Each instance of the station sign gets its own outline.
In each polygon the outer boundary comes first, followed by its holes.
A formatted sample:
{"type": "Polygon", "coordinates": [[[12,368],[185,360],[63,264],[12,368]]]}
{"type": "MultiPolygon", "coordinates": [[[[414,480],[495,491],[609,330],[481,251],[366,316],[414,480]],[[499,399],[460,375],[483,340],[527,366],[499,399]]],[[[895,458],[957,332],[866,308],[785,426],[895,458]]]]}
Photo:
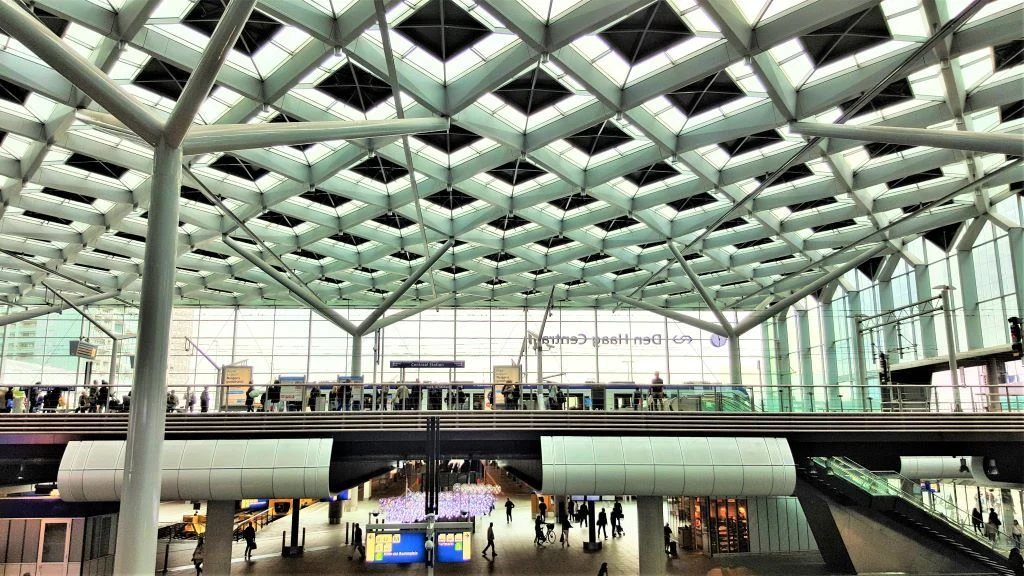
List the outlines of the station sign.
{"type": "Polygon", "coordinates": [[[79,340],[71,340],[69,348],[70,348],[69,355],[77,357],[91,360],[96,359],[98,347],[93,344],[79,340]]]}
{"type": "Polygon", "coordinates": [[[436,544],[435,548],[437,561],[443,563],[458,563],[471,561],[471,549],[472,533],[468,532],[441,532],[436,535],[436,544]]]}
{"type": "Polygon", "coordinates": [[[465,368],[465,360],[391,360],[389,364],[391,368],[444,368],[448,369],[459,368],[465,368]]]}
{"type": "Polygon", "coordinates": [[[426,561],[425,536],[424,532],[384,532],[368,531],[366,537],[366,562],[376,564],[394,564],[417,563],[426,561]]]}

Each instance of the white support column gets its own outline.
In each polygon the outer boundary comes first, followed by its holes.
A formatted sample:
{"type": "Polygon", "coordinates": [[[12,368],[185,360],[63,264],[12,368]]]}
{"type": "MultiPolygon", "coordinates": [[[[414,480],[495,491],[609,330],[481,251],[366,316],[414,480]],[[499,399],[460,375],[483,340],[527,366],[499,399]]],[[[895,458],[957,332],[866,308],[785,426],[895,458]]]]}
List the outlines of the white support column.
{"type": "Polygon", "coordinates": [[[128,424],[124,479],[115,548],[123,552],[115,557],[114,575],[127,576],[152,573],[155,556],[161,483],[161,445],[164,439],[169,342],[176,272],[178,215],[182,158],[181,149],[171,149],[161,140],[155,149],[146,247],[144,257],[134,383],[132,389],[132,407],[128,424]]]}
{"type": "Polygon", "coordinates": [[[792,368],[790,358],[788,315],[788,309],[784,309],[773,318],[774,330],[774,343],[773,350],[776,368],[780,411],[788,412],[793,410],[792,393],[792,368]]]}
{"type": "MultiPolygon", "coordinates": [[[[938,338],[934,313],[919,317],[920,332],[917,341],[917,354],[919,358],[932,357],[938,355],[937,338],[938,338]]],[[[914,275],[916,291],[915,301],[920,301],[933,295],[930,271],[927,265],[923,264],[914,266],[914,275]]]]}
{"type": "Polygon", "coordinates": [[[639,571],[642,576],[663,576],[666,572],[667,557],[664,550],[664,535],[663,496],[637,496],[637,533],[639,553],[639,571]]]}
{"type": "Polygon", "coordinates": [[[362,374],[361,364],[362,346],[362,335],[351,334],[351,346],[350,375],[355,376],[361,376],[362,374]]]}
{"type": "Polygon", "coordinates": [[[211,575],[228,575],[231,571],[235,501],[208,501],[206,508],[206,529],[204,545],[204,572],[211,575]]]}
{"type": "Polygon", "coordinates": [[[957,351],[953,320],[952,309],[951,287],[947,286],[940,287],[947,345],[948,366],[948,370],[950,374],[950,381],[953,392],[954,404],[954,410],[958,412],[962,410],[959,382],[959,378],[956,355],[957,351]]]}
{"type": "Polygon", "coordinates": [[[800,411],[808,412],[815,411],[816,384],[813,371],[813,361],[811,353],[811,340],[808,310],[796,310],[796,325],[798,333],[798,354],[800,370],[801,400],[802,404],[800,411]]]}
{"type": "Polygon", "coordinates": [[[835,326],[836,320],[834,316],[836,313],[833,303],[830,301],[821,303],[821,331],[824,349],[825,385],[825,411],[837,410],[839,405],[838,392],[839,377],[838,362],[838,349],[835,326]]]}
{"type": "Polygon", "coordinates": [[[740,335],[734,335],[728,338],[729,367],[730,373],[730,384],[740,386],[743,384],[743,378],[742,357],[740,349],[740,335]]]}
{"type": "Polygon", "coordinates": [[[967,349],[971,350],[984,347],[977,284],[977,278],[972,250],[957,250],[957,265],[960,282],[959,289],[963,304],[962,313],[964,318],[967,340],[967,349]]]}
{"type": "Polygon", "coordinates": [[[1017,307],[1017,316],[1024,318],[1024,228],[1014,228],[1009,230],[1008,236],[1010,247],[1011,261],[1017,307]]]}
{"type": "Polygon", "coordinates": [[[851,343],[853,376],[852,395],[846,405],[851,408],[856,407],[867,410],[867,381],[865,351],[863,335],[860,333],[861,327],[860,317],[861,313],[860,296],[859,292],[850,292],[847,297],[850,309],[850,337],[851,343]]]}

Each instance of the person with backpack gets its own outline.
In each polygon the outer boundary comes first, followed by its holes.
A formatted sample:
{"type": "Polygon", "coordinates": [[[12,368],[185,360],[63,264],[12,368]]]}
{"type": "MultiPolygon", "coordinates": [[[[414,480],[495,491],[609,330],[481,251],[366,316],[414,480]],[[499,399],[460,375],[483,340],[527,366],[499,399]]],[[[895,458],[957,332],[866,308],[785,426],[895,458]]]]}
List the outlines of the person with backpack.
{"type": "Polygon", "coordinates": [[[242,536],[246,543],[244,554],[244,558],[247,560],[251,560],[252,551],[258,548],[255,541],[256,533],[252,522],[249,522],[242,531],[242,536]]]}

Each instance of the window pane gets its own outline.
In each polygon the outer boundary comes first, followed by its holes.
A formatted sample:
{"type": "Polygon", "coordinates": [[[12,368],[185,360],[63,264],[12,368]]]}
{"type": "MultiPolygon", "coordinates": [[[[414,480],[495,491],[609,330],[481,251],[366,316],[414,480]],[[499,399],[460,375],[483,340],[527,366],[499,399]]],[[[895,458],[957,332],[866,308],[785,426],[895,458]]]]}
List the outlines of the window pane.
{"type": "Polygon", "coordinates": [[[42,551],[42,562],[65,562],[65,548],[68,525],[65,523],[47,523],[44,528],[42,551]]]}

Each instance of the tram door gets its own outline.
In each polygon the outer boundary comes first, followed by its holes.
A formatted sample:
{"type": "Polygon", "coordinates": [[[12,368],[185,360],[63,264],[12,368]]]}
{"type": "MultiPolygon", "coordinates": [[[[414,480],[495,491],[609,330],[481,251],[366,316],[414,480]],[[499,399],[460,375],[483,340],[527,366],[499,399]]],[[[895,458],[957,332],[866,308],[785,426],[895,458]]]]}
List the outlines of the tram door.
{"type": "Polygon", "coordinates": [[[71,519],[43,519],[40,528],[40,543],[35,576],[68,576],[68,561],[71,533],[71,519]]]}

